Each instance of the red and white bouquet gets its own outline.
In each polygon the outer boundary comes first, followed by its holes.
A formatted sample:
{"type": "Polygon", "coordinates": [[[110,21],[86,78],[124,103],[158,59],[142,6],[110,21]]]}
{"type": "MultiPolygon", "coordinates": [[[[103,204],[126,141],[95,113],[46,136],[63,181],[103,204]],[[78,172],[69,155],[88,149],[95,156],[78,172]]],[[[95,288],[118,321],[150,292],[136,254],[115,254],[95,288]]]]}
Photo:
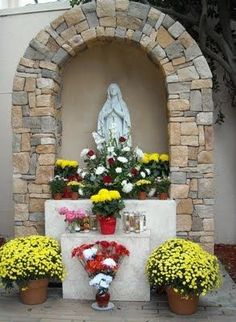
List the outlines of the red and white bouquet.
{"type": "Polygon", "coordinates": [[[83,244],[80,246],[73,249],[72,253],[72,257],[77,257],[80,261],[85,270],[90,278],[89,285],[93,286],[98,289],[98,293],[103,294],[108,292],[109,286],[114,278],[120,266],[122,261],[125,256],[129,256],[129,252],[126,247],[113,241],[98,241],[92,244],[83,244]]]}

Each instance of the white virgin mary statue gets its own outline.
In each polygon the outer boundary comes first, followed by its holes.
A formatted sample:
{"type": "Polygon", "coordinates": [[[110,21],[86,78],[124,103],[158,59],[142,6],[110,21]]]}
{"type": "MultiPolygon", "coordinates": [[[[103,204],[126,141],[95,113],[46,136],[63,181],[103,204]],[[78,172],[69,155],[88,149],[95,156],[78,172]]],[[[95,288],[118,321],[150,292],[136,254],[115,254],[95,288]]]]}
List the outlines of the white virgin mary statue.
{"type": "Polygon", "coordinates": [[[129,142],[131,145],[131,141],[129,133],[130,131],[131,125],[129,112],[126,104],[122,97],[121,91],[118,85],[114,83],[111,83],[108,88],[107,93],[107,99],[101,110],[99,114],[97,127],[97,131],[98,135],[108,141],[111,137],[116,139],[118,141],[119,137],[123,136],[127,138],[129,137],[129,142]]]}

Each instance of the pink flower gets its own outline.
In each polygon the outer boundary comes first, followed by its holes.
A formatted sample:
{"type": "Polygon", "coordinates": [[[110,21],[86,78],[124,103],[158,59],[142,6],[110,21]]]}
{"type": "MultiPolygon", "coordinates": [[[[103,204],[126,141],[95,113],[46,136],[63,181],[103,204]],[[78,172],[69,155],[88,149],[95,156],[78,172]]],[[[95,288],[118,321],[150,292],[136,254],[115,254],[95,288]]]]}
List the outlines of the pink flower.
{"type": "Polygon", "coordinates": [[[71,223],[76,219],[75,212],[73,211],[68,211],[65,215],[66,222],[67,220],[70,224],[71,223]]]}
{"type": "Polygon", "coordinates": [[[63,207],[59,209],[59,213],[60,215],[64,215],[70,210],[68,208],[64,207],[63,207]]]}

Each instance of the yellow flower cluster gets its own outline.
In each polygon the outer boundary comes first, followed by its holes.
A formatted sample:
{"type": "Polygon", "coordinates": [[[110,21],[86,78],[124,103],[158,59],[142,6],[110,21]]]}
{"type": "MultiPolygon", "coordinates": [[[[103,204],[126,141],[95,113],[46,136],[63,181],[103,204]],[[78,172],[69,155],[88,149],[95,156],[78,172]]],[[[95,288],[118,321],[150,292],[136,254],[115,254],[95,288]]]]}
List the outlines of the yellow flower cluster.
{"type": "Polygon", "coordinates": [[[156,162],[160,161],[164,162],[165,161],[169,161],[169,157],[168,154],[149,153],[144,153],[143,157],[141,162],[145,164],[147,164],[151,162],[152,161],[156,162]]]}
{"type": "Polygon", "coordinates": [[[67,186],[79,186],[80,185],[78,181],[69,181],[67,184],[67,186]]]}
{"type": "Polygon", "coordinates": [[[218,260],[215,256],[210,254],[202,249],[199,245],[193,242],[177,238],[174,238],[166,242],[152,252],[147,262],[146,271],[149,281],[151,285],[166,286],[171,286],[178,292],[187,296],[192,294],[201,295],[199,294],[205,295],[210,291],[221,286],[221,278],[218,260]]]}
{"type": "Polygon", "coordinates": [[[70,160],[58,159],[55,164],[55,166],[63,169],[67,167],[75,168],[78,167],[79,163],[75,160],[70,160]]]}
{"type": "Polygon", "coordinates": [[[95,203],[102,202],[110,201],[115,200],[119,200],[121,197],[120,193],[116,190],[114,190],[100,189],[98,193],[99,194],[92,195],[90,198],[91,201],[95,203]]]}
{"type": "Polygon", "coordinates": [[[137,186],[147,185],[151,184],[151,181],[149,180],[143,179],[138,180],[135,184],[137,186]]]}
{"type": "Polygon", "coordinates": [[[0,249],[0,277],[3,283],[7,287],[11,287],[15,281],[18,285],[25,281],[44,278],[54,278],[62,280],[65,274],[58,242],[53,238],[45,236],[34,235],[32,236],[16,238],[3,245],[0,249]]]}

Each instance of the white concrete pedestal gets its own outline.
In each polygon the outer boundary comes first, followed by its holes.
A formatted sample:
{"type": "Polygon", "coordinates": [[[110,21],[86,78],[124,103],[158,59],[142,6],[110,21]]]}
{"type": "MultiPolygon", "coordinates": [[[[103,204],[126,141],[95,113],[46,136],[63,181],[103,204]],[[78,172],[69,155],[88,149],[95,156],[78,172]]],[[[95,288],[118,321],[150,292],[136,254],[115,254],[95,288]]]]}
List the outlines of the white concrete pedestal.
{"type": "Polygon", "coordinates": [[[149,230],[139,234],[126,234],[122,232],[119,232],[114,235],[102,235],[97,232],[84,233],[62,234],[61,237],[62,257],[68,274],[63,282],[63,298],[71,299],[90,300],[95,299],[96,289],[88,285],[89,279],[87,274],[78,259],[71,257],[71,252],[73,248],[85,243],[92,243],[101,240],[115,241],[124,245],[130,252],[130,257],[125,257],[120,267],[115,278],[110,286],[111,300],[130,301],[150,301],[150,288],[145,275],[144,272],[147,259],[150,253],[150,232],[149,230]]]}

